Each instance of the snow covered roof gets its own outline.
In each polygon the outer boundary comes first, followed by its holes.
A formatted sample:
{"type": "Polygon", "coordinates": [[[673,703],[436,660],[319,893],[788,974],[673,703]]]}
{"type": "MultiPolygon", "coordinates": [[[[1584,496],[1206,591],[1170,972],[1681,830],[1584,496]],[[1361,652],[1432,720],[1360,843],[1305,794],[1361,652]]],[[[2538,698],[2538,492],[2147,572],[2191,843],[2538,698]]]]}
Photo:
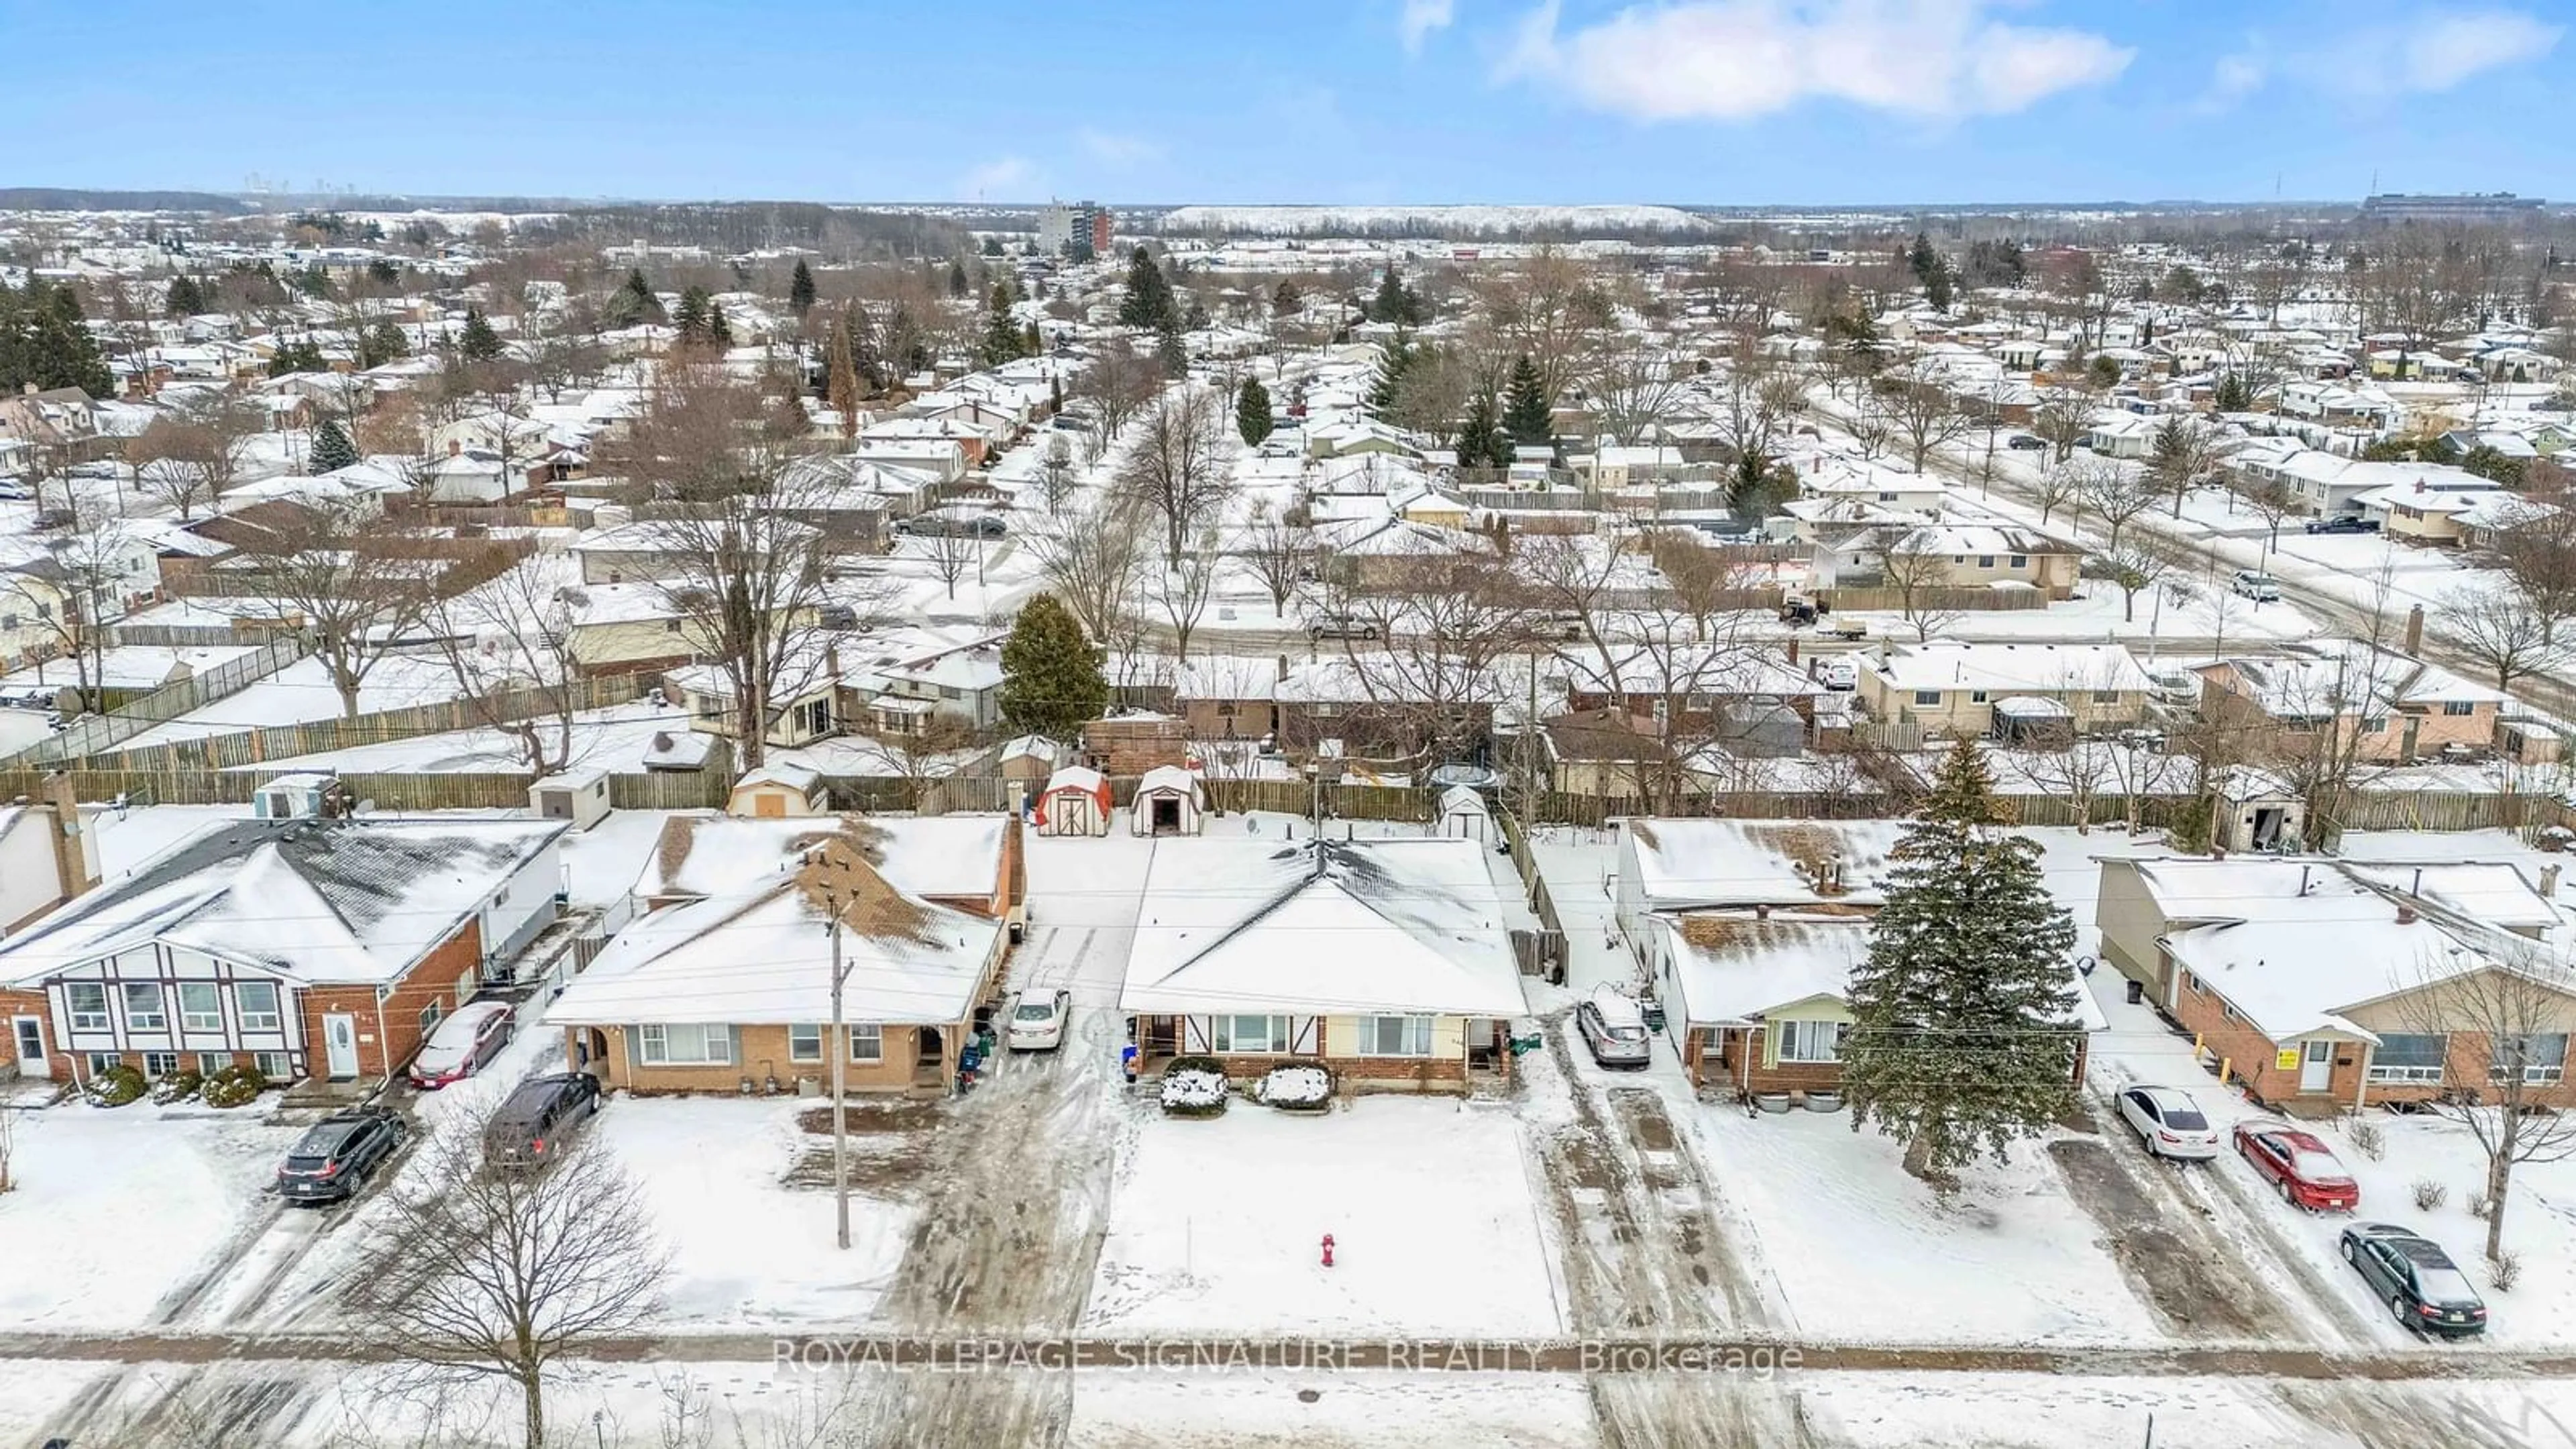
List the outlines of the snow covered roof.
{"type": "Polygon", "coordinates": [[[308,983],[378,983],[397,979],[455,932],[570,827],[562,823],[501,820],[237,820],[213,824],[125,879],[102,886],[0,946],[0,980],[28,982],[117,952],[157,942],[308,983]]]}
{"type": "Polygon", "coordinates": [[[1935,641],[1872,658],[1864,667],[1882,678],[1890,688],[1903,691],[1964,689],[2022,693],[2089,691],[2147,692],[2152,686],[2147,674],[2126,648],[2117,644],[2078,644],[1974,643],[1935,641]]]}
{"type": "Polygon", "coordinates": [[[1160,791],[1176,791],[1194,800],[1198,798],[1200,791],[1200,778],[1188,769],[1174,765],[1159,765],[1145,771],[1138,781],[1136,791],[1138,797],[1160,791]]]}
{"type": "Polygon", "coordinates": [[[1160,842],[1150,869],[1120,1000],[1121,1011],[1150,1013],[1415,1014],[1513,1017],[1528,1009],[1509,933],[1508,900],[1487,871],[1484,846],[1460,838],[1337,842],[1185,839],[1160,842]]]}
{"type": "Polygon", "coordinates": [[[2342,713],[2373,715],[2395,708],[2427,709],[2436,704],[2510,703],[2510,696],[2432,664],[2355,640],[2320,640],[2289,645],[2277,656],[2230,658],[2211,668],[2227,670],[2265,713],[2284,720],[2320,719],[2342,713]]]}
{"type": "Polygon", "coordinates": [[[547,1010],[545,1020],[554,1025],[614,1025],[658,1023],[792,1024],[830,1021],[834,935],[845,971],[844,1019],[859,1023],[946,1023],[965,1017],[1002,940],[1000,923],[913,897],[861,864],[859,889],[834,921],[832,909],[808,882],[789,875],[751,893],[712,897],[655,912],[628,926],[547,1010]]]}
{"type": "Polygon", "coordinates": [[[1852,970],[1868,956],[1871,922],[1867,916],[1775,916],[1766,920],[1734,913],[1690,912],[1650,917],[1665,943],[1681,1018],[1692,1025],[1758,1020],[1767,1012],[1821,996],[1841,999],[1852,970]]]}
{"type": "Polygon", "coordinates": [[[634,885],[634,894],[645,899],[732,896],[759,889],[795,871],[813,848],[837,837],[854,843],[865,860],[898,891],[927,899],[978,899],[992,896],[998,881],[1008,816],[979,814],[879,818],[850,814],[780,819],[742,818],[708,812],[675,814],[665,822],[656,847],[634,885]]]}
{"type": "Polygon", "coordinates": [[[1623,857],[1634,859],[1636,884],[1646,909],[1762,905],[1785,906],[1833,904],[1874,906],[1883,903],[1889,853],[1901,834],[1904,822],[1888,820],[1840,821],[1774,821],[1727,819],[1642,819],[1625,822],[1623,857]],[[1840,862],[1840,888],[1831,886],[1831,867],[1840,862]]]}

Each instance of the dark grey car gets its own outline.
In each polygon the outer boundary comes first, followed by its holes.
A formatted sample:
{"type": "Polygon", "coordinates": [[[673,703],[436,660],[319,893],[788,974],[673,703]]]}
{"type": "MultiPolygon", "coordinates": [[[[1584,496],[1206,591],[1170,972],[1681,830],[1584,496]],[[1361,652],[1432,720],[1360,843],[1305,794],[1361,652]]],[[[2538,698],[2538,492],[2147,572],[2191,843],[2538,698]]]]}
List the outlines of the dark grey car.
{"type": "Polygon", "coordinates": [[[407,1132],[403,1120],[389,1109],[368,1107],[339,1110],[317,1121],[295,1145],[277,1171],[276,1190],[289,1202],[316,1204],[343,1201],[352,1196],[399,1147],[407,1132]]]}
{"type": "Polygon", "coordinates": [[[538,1166],[564,1154],[571,1134],[599,1110],[600,1096],[597,1079],[585,1073],[571,1072],[532,1076],[517,1087],[494,1114],[486,1128],[486,1151],[489,1161],[506,1166],[538,1166]]]}
{"type": "Polygon", "coordinates": [[[2469,1337],[2485,1332],[2489,1312],[2466,1276],[2439,1245],[2405,1228],[2385,1223],[2359,1223],[2346,1228],[2340,1236],[2341,1253],[2387,1305],[2398,1322],[2423,1333],[2449,1337],[2469,1337]]]}

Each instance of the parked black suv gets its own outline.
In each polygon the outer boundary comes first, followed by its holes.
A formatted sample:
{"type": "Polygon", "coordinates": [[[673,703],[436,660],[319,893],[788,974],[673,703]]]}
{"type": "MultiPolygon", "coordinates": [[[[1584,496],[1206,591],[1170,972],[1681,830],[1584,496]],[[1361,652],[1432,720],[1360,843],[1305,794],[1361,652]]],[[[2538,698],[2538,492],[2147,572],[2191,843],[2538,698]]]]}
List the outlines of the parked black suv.
{"type": "Polygon", "coordinates": [[[338,1110],[313,1125],[289,1153],[277,1172],[277,1190],[288,1202],[319,1203],[346,1201],[398,1149],[408,1129],[400,1117],[388,1109],[369,1107],[338,1110]]]}
{"type": "Polygon", "coordinates": [[[538,1166],[562,1154],[570,1131],[600,1109],[599,1082],[587,1073],[559,1073],[532,1077],[519,1085],[491,1118],[486,1130],[486,1156],[497,1165],[538,1166]]]}

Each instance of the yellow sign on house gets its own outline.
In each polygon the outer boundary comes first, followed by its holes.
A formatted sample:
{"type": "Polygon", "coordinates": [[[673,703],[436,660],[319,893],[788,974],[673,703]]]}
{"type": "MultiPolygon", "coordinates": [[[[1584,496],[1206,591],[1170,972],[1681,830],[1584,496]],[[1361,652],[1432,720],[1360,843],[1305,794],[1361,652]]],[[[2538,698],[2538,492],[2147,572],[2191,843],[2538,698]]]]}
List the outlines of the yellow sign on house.
{"type": "Polygon", "coordinates": [[[2295,1046],[2278,1050],[2276,1057],[2276,1069],[2283,1071],[2294,1071],[2299,1069],[2301,1064],[2301,1050],[2295,1046]]]}

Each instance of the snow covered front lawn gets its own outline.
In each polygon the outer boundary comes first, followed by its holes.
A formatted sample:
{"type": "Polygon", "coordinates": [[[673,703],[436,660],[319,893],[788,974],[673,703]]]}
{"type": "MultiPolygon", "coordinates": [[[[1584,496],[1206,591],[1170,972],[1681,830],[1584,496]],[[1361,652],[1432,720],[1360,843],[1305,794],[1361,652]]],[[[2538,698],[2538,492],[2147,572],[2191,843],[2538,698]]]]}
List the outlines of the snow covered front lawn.
{"type": "Polygon", "coordinates": [[[1442,1100],[1366,1097],[1328,1115],[1237,1110],[1215,1120],[1144,1119],[1120,1171],[1083,1327],[1091,1331],[1318,1332],[1528,1334],[1557,1332],[1560,1324],[1515,1118],[1442,1100]],[[1329,1232],[1336,1240],[1336,1266],[1321,1266],[1320,1239],[1329,1232]]]}
{"type": "Polygon", "coordinates": [[[0,1274],[0,1320],[22,1329],[140,1329],[154,1324],[164,1304],[220,1268],[247,1236],[277,1212],[274,1199],[263,1196],[280,1158],[302,1129],[269,1125],[253,1110],[211,1116],[203,1107],[171,1108],[169,1117],[146,1102],[102,1111],[76,1101],[18,1116],[12,1171],[16,1189],[0,1196],[0,1261],[20,1269],[0,1274]]]}
{"type": "MultiPolygon", "coordinates": [[[[592,1123],[597,1145],[612,1150],[640,1189],[638,1205],[672,1255],[663,1322],[680,1331],[768,1325],[855,1325],[868,1319],[903,1254],[917,1210],[856,1189],[852,1193],[852,1248],[845,1253],[836,1247],[834,1199],[826,1173],[821,1187],[784,1185],[785,1177],[803,1155],[829,1147],[829,1137],[800,1131],[795,1117],[814,1101],[619,1097],[592,1123]]],[[[853,1185],[870,1180],[854,1154],[853,1185]]],[[[881,1145],[860,1142],[859,1153],[881,1145]]]]}
{"type": "Polygon", "coordinates": [[[1963,1187],[1947,1205],[1901,1169],[1902,1144],[1867,1128],[1855,1133],[1847,1115],[1794,1112],[1749,1119],[1731,1105],[1675,1104],[1723,1191],[1755,1229],[1755,1258],[1775,1276],[1800,1332],[1855,1340],[2125,1342],[2162,1337],[2154,1319],[2125,1286],[2120,1268],[2096,1241],[2097,1230],[2039,1144],[2018,1145],[2009,1164],[1981,1163],[1963,1173],[1963,1187]]]}

